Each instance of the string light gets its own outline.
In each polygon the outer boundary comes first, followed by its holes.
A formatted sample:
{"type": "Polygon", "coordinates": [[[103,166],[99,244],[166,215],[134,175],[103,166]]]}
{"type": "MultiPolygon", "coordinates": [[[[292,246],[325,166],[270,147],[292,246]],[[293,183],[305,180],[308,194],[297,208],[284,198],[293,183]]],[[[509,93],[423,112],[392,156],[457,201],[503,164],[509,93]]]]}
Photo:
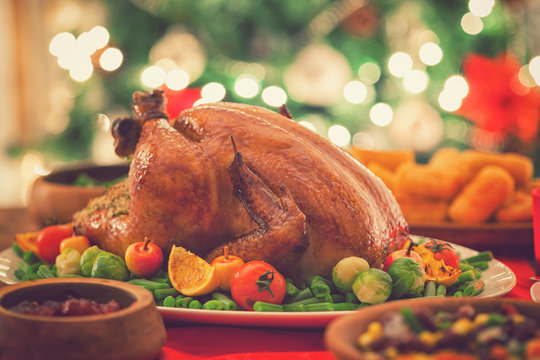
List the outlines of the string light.
{"type": "Polygon", "coordinates": [[[413,66],[413,61],[410,55],[406,53],[402,52],[397,52],[392,55],[389,59],[388,64],[388,68],[391,74],[397,77],[404,77],[407,73],[411,71],[413,66]]]}
{"type": "Polygon", "coordinates": [[[420,93],[426,89],[429,82],[429,79],[427,73],[421,70],[412,70],[404,77],[403,81],[403,85],[406,90],[411,93],[416,94],[420,93]]]}
{"type": "Polygon", "coordinates": [[[120,50],[116,48],[111,47],[104,50],[99,59],[99,64],[102,69],[106,71],[113,71],[118,69],[121,65],[123,61],[123,55],[120,50]]]}
{"type": "Polygon", "coordinates": [[[528,67],[529,72],[533,78],[537,85],[540,85],[540,56],[536,56],[530,60],[528,67]]]}
{"type": "MultiPolygon", "coordinates": [[[[166,73],[165,78],[165,83],[168,88],[172,90],[178,91],[186,88],[189,84],[190,78],[187,72],[182,69],[176,68],[166,73]]],[[[164,73],[166,71],[160,67],[164,73]]]]}
{"type": "Polygon", "coordinates": [[[393,111],[390,105],[383,103],[377,103],[371,107],[369,114],[370,119],[372,123],[378,126],[383,127],[388,126],[392,122],[393,118],[393,111]]]}
{"type": "Polygon", "coordinates": [[[443,110],[451,112],[459,109],[461,105],[463,100],[467,95],[469,91],[469,87],[465,78],[459,75],[453,75],[446,80],[444,86],[443,90],[440,94],[438,98],[439,105],[443,110]]]}
{"type": "Polygon", "coordinates": [[[248,75],[242,75],[237,78],[234,85],[234,89],[237,95],[244,98],[252,98],[258,94],[260,90],[260,86],[258,81],[255,78],[248,75]]]}
{"type": "Polygon", "coordinates": [[[209,102],[216,102],[220,101],[224,98],[226,94],[226,90],[224,86],[222,84],[215,82],[211,82],[202,87],[201,92],[201,94],[202,98],[209,102]]]}
{"type": "Polygon", "coordinates": [[[271,106],[278,107],[286,103],[287,99],[287,95],[285,91],[281,88],[277,86],[269,86],[263,90],[261,95],[263,100],[266,104],[271,106]]]}
{"type": "Polygon", "coordinates": [[[477,16],[472,13],[468,12],[462,18],[461,22],[461,26],[465,33],[472,35],[476,35],[482,31],[484,26],[482,20],[477,16]]]}
{"type": "Polygon", "coordinates": [[[367,62],[359,67],[358,72],[358,77],[363,83],[371,85],[376,83],[380,79],[381,71],[380,66],[373,62],[367,62]]]}
{"type": "Polygon", "coordinates": [[[443,56],[443,52],[439,45],[433,42],[425,42],[419,49],[419,57],[422,62],[428,66],[432,66],[437,64],[441,61],[443,56]]]}
{"type": "Polygon", "coordinates": [[[149,88],[156,88],[162,85],[165,81],[165,71],[160,67],[153,65],[144,69],[141,75],[141,81],[143,85],[149,88]]]}
{"type": "Polygon", "coordinates": [[[360,81],[355,80],[346,84],[343,91],[344,98],[349,102],[353,104],[360,104],[366,100],[368,91],[366,86],[360,81]]]}
{"type": "Polygon", "coordinates": [[[470,0],[468,6],[472,14],[478,17],[485,17],[489,15],[492,11],[495,4],[495,0],[470,0]]]}
{"type": "Polygon", "coordinates": [[[328,130],[328,137],[330,141],[336,145],[343,147],[349,145],[351,139],[351,135],[347,128],[341,125],[337,124],[330,126],[328,130]]]}

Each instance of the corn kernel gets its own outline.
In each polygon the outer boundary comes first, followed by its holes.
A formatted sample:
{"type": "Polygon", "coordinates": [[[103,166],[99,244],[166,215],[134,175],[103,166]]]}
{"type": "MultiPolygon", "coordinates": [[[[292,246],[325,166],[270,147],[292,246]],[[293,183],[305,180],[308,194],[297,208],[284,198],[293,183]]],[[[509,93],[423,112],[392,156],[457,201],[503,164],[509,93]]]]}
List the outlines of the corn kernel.
{"type": "Polygon", "coordinates": [[[459,335],[465,335],[472,330],[474,326],[472,322],[467,318],[460,318],[462,319],[458,319],[451,327],[451,330],[455,333],[459,335]]]}
{"type": "Polygon", "coordinates": [[[374,338],[370,333],[366,332],[366,333],[361,334],[358,339],[358,342],[359,346],[365,349],[369,348],[369,344],[374,340],[374,338]]]}
{"type": "Polygon", "coordinates": [[[486,313],[480,313],[475,317],[474,322],[474,324],[478,326],[487,323],[490,317],[490,315],[486,313]]]}
{"type": "Polygon", "coordinates": [[[519,314],[516,314],[512,316],[512,320],[514,324],[519,324],[524,322],[525,321],[525,317],[523,315],[519,314]]]}
{"type": "Polygon", "coordinates": [[[379,322],[373,322],[368,325],[367,332],[371,334],[376,338],[382,336],[383,334],[383,328],[381,323],[379,322]]]}
{"type": "Polygon", "coordinates": [[[431,347],[435,346],[442,335],[442,333],[438,332],[437,332],[424,331],[419,334],[419,339],[427,345],[431,347]]]}

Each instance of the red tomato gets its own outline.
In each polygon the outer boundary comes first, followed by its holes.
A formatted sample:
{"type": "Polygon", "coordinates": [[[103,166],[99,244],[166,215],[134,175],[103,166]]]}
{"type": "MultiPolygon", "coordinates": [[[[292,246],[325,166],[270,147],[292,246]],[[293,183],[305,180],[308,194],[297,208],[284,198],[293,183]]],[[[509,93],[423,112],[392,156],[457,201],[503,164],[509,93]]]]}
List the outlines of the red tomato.
{"type": "Polygon", "coordinates": [[[451,245],[445,242],[433,239],[433,240],[427,242],[423,244],[424,247],[430,250],[434,253],[434,258],[437,260],[443,260],[445,264],[454,268],[458,268],[460,262],[459,257],[451,245]]]}
{"type": "Polygon", "coordinates": [[[411,244],[410,244],[408,249],[405,249],[397,250],[389,254],[386,259],[383,266],[383,271],[387,272],[391,264],[396,260],[401,257],[408,257],[412,258],[416,260],[421,264],[422,268],[424,268],[424,263],[422,257],[416,252],[412,250],[415,245],[415,243],[411,241],[411,244]]]}
{"type": "Polygon", "coordinates": [[[65,239],[73,236],[73,228],[71,224],[64,224],[62,225],[57,225],[49,226],[41,230],[37,238],[37,243],[38,255],[45,261],[51,264],[55,263],[56,256],[60,253],[60,243],[65,239]]]}
{"type": "Polygon", "coordinates": [[[244,264],[233,276],[231,280],[231,294],[234,300],[246,310],[253,310],[253,304],[258,301],[276,304],[281,304],[285,295],[286,287],[286,280],[274,267],[267,263],[262,261],[251,261],[244,264]]]}
{"type": "Polygon", "coordinates": [[[163,256],[162,249],[154,243],[151,243],[149,238],[145,238],[145,242],[136,242],[129,245],[125,252],[125,262],[128,269],[137,276],[142,277],[150,277],[156,273],[160,268],[163,262],[163,256]]]}

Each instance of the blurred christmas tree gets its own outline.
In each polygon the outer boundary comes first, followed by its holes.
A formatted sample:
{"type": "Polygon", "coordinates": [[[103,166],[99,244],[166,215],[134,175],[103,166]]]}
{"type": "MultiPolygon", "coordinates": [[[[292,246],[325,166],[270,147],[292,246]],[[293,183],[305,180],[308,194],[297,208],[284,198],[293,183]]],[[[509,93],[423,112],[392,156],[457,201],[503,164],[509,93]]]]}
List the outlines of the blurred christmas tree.
{"type": "Polygon", "coordinates": [[[102,26],[111,34],[107,45],[91,55],[94,71],[92,76],[79,78],[77,95],[70,116],[70,124],[62,134],[45,144],[44,151],[71,148],[70,159],[93,157],[92,148],[96,146],[96,115],[102,113],[112,118],[127,110],[133,91],[163,86],[169,97],[169,111],[172,116],[195,102],[228,101],[247,103],[274,108],[285,102],[295,118],[340,146],[353,145],[366,148],[407,148],[415,150],[420,161],[441,146],[471,147],[497,151],[519,150],[529,152],[536,147],[538,114],[539,51],[528,44],[529,24],[540,16],[527,1],[461,0],[454,1],[326,0],[285,1],[281,0],[139,0],[125,1],[103,0],[108,19],[102,26]],[[513,55],[508,71],[489,71],[491,62],[499,61],[501,54],[513,55]],[[112,45],[120,50],[116,55],[118,69],[99,60],[112,45]],[[486,61],[464,73],[464,60],[479,55],[486,61]],[[499,110],[509,106],[508,111],[478,113],[495,107],[499,110]],[[529,109],[516,115],[513,109],[529,109]],[[484,77],[488,88],[479,85],[484,77]],[[488,92],[494,86],[498,91],[488,92]]]}

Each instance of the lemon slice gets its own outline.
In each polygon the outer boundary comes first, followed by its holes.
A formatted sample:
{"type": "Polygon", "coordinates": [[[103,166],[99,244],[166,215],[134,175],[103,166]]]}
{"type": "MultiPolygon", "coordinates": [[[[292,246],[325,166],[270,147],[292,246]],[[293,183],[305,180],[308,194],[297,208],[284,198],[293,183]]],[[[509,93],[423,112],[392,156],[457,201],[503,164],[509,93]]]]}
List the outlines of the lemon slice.
{"type": "Polygon", "coordinates": [[[173,246],[170,253],[168,263],[168,273],[170,281],[175,289],[184,295],[189,296],[197,296],[207,294],[217,289],[219,282],[214,268],[206,261],[182,247],[173,246]]]}

